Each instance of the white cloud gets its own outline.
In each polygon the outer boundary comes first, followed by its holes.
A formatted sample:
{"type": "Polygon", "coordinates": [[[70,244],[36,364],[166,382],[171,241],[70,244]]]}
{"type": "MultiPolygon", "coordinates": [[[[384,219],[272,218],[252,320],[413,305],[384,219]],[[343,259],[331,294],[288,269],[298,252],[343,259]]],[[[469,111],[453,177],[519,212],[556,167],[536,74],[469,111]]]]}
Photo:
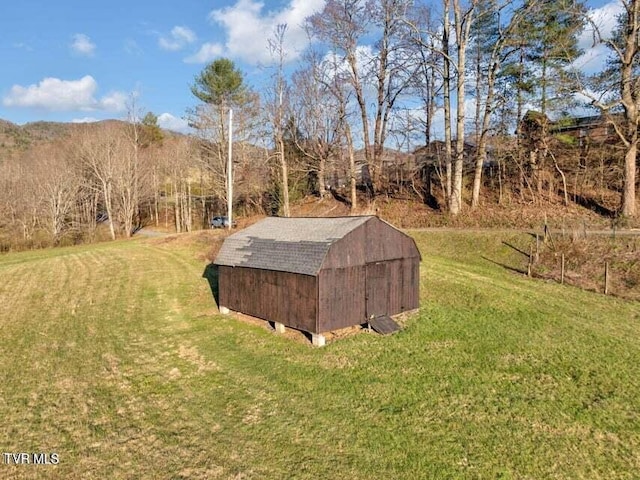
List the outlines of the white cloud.
{"type": "MultiPolygon", "coordinates": [[[[583,91],[574,94],[574,99],[580,104],[585,106],[589,106],[588,108],[595,108],[591,106],[595,101],[603,101],[607,94],[606,92],[597,92],[591,89],[583,89],[583,91]]],[[[584,108],[583,106],[579,108],[584,108]]]]}
{"type": "Polygon", "coordinates": [[[163,113],[158,116],[158,124],[161,128],[178,132],[183,133],[189,133],[191,130],[186,120],[176,117],[169,113],[163,113]]]}
{"type": "Polygon", "coordinates": [[[129,96],[124,93],[120,92],[113,92],[99,100],[97,103],[96,109],[116,112],[120,112],[126,110],[128,100],[129,96]]]}
{"type": "MultiPolygon", "coordinates": [[[[346,59],[342,56],[333,51],[328,51],[325,55],[323,59],[324,66],[322,70],[326,72],[327,75],[332,75],[349,76],[351,71],[350,67],[346,59]]],[[[360,74],[363,75],[365,83],[366,85],[366,78],[371,76],[370,80],[373,81],[373,76],[367,75],[367,71],[369,71],[374,64],[372,61],[375,57],[372,45],[362,45],[356,47],[355,57],[360,74]]],[[[375,87],[375,83],[371,85],[375,87]]]]}
{"type": "Polygon", "coordinates": [[[223,46],[219,44],[215,43],[204,43],[201,47],[195,54],[189,56],[184,59],[185,63],[207,63],[222,55],[224,50],[223,46]]]}
{"type": "Polygon", "coordinates": [[[160,47],[165,50],[172,51],[177,51],[196,41],[197,37],[195,33],[189,28],[182,26],[175,26],[171,31],[169,37],[161,36],[158,41],[160,47]]]}
{"type": "Polygon", "coordinates": [[[63,80],[56,78],[45,78],[37,84],[32,84],[28,86],[15,85],[11,87],[9,94],[3,98],[3,105],[9,107],[38,108],[53,111],[94,111],[98,110],[119,111],[124,110],[127,96],[120,92],[114,92],[100,99],[94,98],[98,88],[96,80],[91,75],[87,75],[78,80],[63,80]]]}
{"type": "MultiPolygon", "coordinates": [[[[603,39],[609,39],[617,26],[617,20],[619,16],[623,11],[622,3],[618,0],[614,0],[600,7],[589,10],[588,14],[591,21],[595,26],[603,39]]],[[[594,45],[594,26],[588,25],[581,34],[579,41],[582,48],[589,48],[594,45]]]]}
{"type": "Polygon", "coordinates": [[[251,63],[267,63],[272,60],[268,47],[268,39],[272,38],[276,27],[281,24],[286,24],[288,28],[285,37],[287,52],[287,61],[295,61],[307,46],[309,41],[303,27],[304,21],[307,17],[320,10],[325,5],[325,0],[291,0],[282,10],[263,12],[264,3],[256,0],[238,0],[235,5],[220,9],[213,10],[209,16],[212,21],[223,27],[226,31],[227,40],[225,45],[229,55],[240,58],[251,63]]]}
{"type": "Polygon", "coordinates": [[[602,71],[605,65],[606,61],[610,54],[609,49],[603,44],[599,44],[584,51],[584,53],[577,59],[573,63],[573,67],[574,67],[583,72],[589,74],[593,74],[602,71]]]}
{"type": "Polygon", "coordinates": [[[93,117],[82,117],[84,118],[80,118],[72,119],[71,123],[91,123],[98,122],[99,120],[93,117]]]}
{"type": "Polygon", "coordinates": [[[87,35],[78,33],[73,36],[73,40],[69,47],[75,52],[80,55],[87,56],[93,56],[95,52],[96,46],[87,35]]]}
{"type": "Polygon", "coordinates": [[[579,45],[585,52],[575,61],[573,65],[586,73],[595,73],[602,70],[606,61],[609,52],[605,45],[599,42],[598,33],[603,40],[611,39],[610,38],[617,25],[617,19],[623,10],[622,3],[618,0],[614,0],[596,9],[591,9],[588,13],[590,19],[592,23],[587,25],[579,38],[579,45]]]}

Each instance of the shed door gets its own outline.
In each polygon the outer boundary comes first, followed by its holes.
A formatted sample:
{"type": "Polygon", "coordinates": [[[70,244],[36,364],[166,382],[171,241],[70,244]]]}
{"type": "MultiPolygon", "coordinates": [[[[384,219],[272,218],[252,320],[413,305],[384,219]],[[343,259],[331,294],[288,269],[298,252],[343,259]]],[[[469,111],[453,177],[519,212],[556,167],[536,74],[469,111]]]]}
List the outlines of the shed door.
{"type": "Polygon", "coordinates": [[[384,262],[371,263],[366,265],[366,314],[367,318],[374,316],[384,315],[388,314],[390,289],[388,274],[388,265],[384,262]]]}

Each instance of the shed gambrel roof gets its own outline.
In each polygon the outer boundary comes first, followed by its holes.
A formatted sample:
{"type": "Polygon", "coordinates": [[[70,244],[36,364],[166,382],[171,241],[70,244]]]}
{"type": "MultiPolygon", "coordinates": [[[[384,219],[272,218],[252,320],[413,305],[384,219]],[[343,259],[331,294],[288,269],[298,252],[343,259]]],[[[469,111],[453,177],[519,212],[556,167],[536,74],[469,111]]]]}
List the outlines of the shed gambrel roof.
{"type": "Polygon", "coordinates": [[[315,276],[319,271],[331,245],[375,216],[356,216],[351,217],[315,218],[293,218],[269,217],[243,230],[228,237],[223,244],[214,263],[220,265],[282,271],[315,276]]]}

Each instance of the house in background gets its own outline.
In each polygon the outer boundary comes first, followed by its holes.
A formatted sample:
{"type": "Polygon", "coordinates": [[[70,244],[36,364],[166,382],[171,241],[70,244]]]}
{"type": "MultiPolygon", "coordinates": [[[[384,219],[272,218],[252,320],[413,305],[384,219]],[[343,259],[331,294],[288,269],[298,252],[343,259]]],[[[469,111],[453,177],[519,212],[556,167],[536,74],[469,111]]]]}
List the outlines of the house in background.
{"type": "Polygon", "coordinates": [[[601,115],[578,117],[566,117],[553,121],[538,111],[528,111],[519,124],[517,132],[520,138],[529,144],[536,144],[545,141],[546,137],[550,136],[565,140],[570,139],[578,146],[583,147],[594,144],[600,145],[619,141],[612,123],[617,117],[608,117],[601,115]]]}
{"type": "Polygon", "coordinates": [[[324,333],[366,323],[373,318],[393,315],[419,307],[419,267],[421,256],[413,239],[375,216],[355,216],[331,218],[291,218],[269,217],[227,238],[214,262],[218,269],[218,304],[222,313],[232,310],[274,322],[277,331],[283,331],[285,326],[311,333],[314,345],[323,345],[325,341],[324,333]]]}
{"type": "MultiPolygon", "coordinates": [[[[411,178],[416,168],[415,155],[388,148],[385,148],[382,153],[381,163],[379,172],[382,183],[387,184],[399,185],[411,178]]],[[[337,189],[346,188],[350,181],[350,173],[348,169],[348,158],[346,150],[328,160],[325,176],[328,189],[337,189]]],[[[354,152],[355,176],[357,186],[362,189],[368,188],[372,180],[372,172],[367,164],[364,148],[354,152]]]]}
{"type": "Polygon", "coordinates": [[[549,132],[554,135],[566,135],[576,140],[578,145],[582,147],[593,143],[602,144],[616,141],[617,137],[613,126],[610,120],[601,115],[595,116],[577,117],[565,118],[551,123],[549,132]]]}

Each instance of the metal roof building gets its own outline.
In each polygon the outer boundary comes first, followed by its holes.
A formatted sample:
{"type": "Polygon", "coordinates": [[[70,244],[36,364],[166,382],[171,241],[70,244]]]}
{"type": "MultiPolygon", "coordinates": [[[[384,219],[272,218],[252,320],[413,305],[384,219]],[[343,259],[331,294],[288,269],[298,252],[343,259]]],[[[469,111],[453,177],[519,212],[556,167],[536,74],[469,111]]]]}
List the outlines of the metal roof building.
{"type": "Polygon", "coordinates": [[[327,218],[267,218],[227,238],[214,262],[218,269],[219,295],[218,302],[222,310],[227,308],[314,334],[366,323],[368,318],[384,315],[392,315],[418,307],[419,272],[420,254],[412,238],[374,216],[327,218]]]}

